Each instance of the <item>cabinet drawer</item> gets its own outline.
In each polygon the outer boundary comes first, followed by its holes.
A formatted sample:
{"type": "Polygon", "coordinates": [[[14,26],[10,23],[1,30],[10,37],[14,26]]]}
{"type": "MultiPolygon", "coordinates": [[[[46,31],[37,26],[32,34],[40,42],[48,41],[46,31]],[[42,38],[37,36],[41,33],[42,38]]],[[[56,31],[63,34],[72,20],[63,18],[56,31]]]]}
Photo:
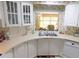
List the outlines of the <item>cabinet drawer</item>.
{"type": "Polygon", "coordinates": [[[71,42],[66,42],[65,45],[72,46],[78,48],[79,48],[79,43],[71,42]]]}
{"type": "Polygon", "coordinates": [[[66,42],[64,48],[64,52],[63,50],[64,55],[72,58],[79,58],[79,47],[77,43],[76,42],[73,46],[72,42],[66,42]]]}

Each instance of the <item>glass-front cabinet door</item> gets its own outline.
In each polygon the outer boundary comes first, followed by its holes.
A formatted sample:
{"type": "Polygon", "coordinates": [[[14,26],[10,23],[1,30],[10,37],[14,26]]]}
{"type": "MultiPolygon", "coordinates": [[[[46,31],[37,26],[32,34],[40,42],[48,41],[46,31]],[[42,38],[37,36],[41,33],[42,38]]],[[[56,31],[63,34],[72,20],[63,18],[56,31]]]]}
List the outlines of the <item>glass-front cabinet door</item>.
{"type": "Polygon", "coordinates": [[[4,12],[6,24],[6,26],[24,26],[31,25],[33,21],[32,22],[33,16],[33,8],[32,4],[26,2],[14,1],[5,1],[7,2],[3,2],[4,8],[4,12]]]}
{"type": "Polygon", "coordinates": [[[32,18],[33,13],[31,12],[33,12],[33,8],[31,4],[23,3],[21,3],[22,11],[22,23],[24,26],[31,25],[33,17],[32,18]]]}
{"type": "Polygon", "coordinates": [[[5,17],[7,26],[20,26],[20,21],[19,23],[20,20],[18,16],[20,15],[18,15],[19,11],[18,6],[18,2],[11,1],[8,1],[4,2],[5,17]]]}

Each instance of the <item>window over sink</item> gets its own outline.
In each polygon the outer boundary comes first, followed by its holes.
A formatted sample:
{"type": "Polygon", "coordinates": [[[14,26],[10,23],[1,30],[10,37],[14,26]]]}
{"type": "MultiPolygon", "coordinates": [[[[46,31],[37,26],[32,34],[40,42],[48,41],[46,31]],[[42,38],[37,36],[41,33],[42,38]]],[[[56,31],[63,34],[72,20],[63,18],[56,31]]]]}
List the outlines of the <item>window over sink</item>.
{"type": "Polygon", "coordinates": [[[40,29],[45,30],[49,30],[49,29],[52,25],[52,28],[50,29],[58,30],[58,18],[59,14],[57,13],[39,13],[36,17],[36,25],[35,23],[36,27],[35,29],[38,30],[42,30],[40,29]]]}

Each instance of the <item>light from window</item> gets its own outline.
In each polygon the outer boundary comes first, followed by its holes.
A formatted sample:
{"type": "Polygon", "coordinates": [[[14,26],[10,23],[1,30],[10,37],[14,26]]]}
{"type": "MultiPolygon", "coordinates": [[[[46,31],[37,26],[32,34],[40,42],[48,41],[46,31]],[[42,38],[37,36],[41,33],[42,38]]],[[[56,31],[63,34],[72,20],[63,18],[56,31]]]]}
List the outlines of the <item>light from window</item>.
{"type": "MultiPolygon", "coordinates": [[[[48,25],[54,25],[54,30],[57,30],[58,28],[58,14],[42,14],[42,15],[38,17],[40,18],[36,20],[39,20],[39,24],[35,24],[39,26],[39,30],[40,28],[44,29],[48,29],[48,25]]],[[[37,27],[36,26],[36,28],[37,28],[37,27]]]]}

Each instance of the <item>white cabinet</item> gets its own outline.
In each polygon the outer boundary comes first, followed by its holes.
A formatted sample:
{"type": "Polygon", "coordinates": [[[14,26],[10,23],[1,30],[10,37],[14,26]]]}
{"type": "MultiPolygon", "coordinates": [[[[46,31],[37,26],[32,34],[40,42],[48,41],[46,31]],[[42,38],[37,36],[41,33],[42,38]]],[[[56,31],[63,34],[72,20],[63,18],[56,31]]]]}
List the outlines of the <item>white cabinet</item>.
{"type": "Polygon", "coordinates": [[[37,52],[38,50],[38,55],[62,55],[62,53],[64,46],[64,40],[58,39],[39,39],[38,42],[37,46],[38,44],[38,49],[37,52]]]}
{"type": "Polygon", "coordinates": [[[0,58],[13,58],[13,51],[11,50],[9,51],[4,54],[0,56],[0,58]]]}
{"type": "Polygon", "coordinates": [[[61,55],[64,47],[64,40],[58,39],[48,39],[49,41],[49,55],[61,55]]]}
{"type": "Polygon", "coordinates": [[[64,46],[63,55],[67,57],[66,58],[68,57],[73,58],[79,58],[79,43],[71,42],[66,42],[64,46]]]}
{"type": "Polygon", "coordinates": [[[48,48],[49,50],[48,41],[50,39],[38,39],[37,46],[38,44],[38,50],[37,51],[38,55],[48,55],[49,53],[48,48]]]}
{"type": "Polygon", "coordinates": [[[2,10],[1,11],[2,5],[0,0],[0,20],[2,16],[1,12],[2,10]]]}
{"type": "Polygon", "coordinates": [[[6,20],[6,25],[9,26],[22,26],[31,25],[33,21],[33,8],[32,4],[26,2],[22,2],[18,1],[19,2],[15,1],[5,1],[7,2],[3,2],[4,16],[5,20],[6,18],[5,22],[6,20]]]}
{"type": "Polygon", "coordinates": [[[0,3],[0,27],[5,27],[4,15],[3,8],[3,4],[1,0],[0,3]]]}
{"type": "Polygon", "coordinates": [[[31,40],[29,41],[28,42],[28,57],[31,58],[38,56],[37,55],[37,40],[31,40]]]}
{"type": "Polygon", "coordinates": [[[65,11],[64,24],[66,26],[78,26],[79,14],[79,4],[70,4],[66,6],[65,11]]]}
{"type": "Polygon", "coordinates": [[[6,20],[4,21],[6,21],[6,25],[9,26],[20,26],[21,24],[21,19],[20,12],[21,14],[20,9],[20,2],[9,1],[5,1],[7,2],[4,2],[4,11],[5,15],[4,13],[5,17],[6,20]]]}
{"type": "Polygon", "coordinates": [[[26,58],[27,56],[27,44],[25,43],[23,43],[15,47],[14,48],[14,53],[13,51],[14,57],[15,58],[26,58]]]}
{"type": "Polygon", "coordinates": [[[33,18],[33,8],[32,4],[27,3],[23,3],[22,1],[21,5],[22,13],[22,25],[25,25],[23,26],[27,25],[31,25],[33,18]]]}

